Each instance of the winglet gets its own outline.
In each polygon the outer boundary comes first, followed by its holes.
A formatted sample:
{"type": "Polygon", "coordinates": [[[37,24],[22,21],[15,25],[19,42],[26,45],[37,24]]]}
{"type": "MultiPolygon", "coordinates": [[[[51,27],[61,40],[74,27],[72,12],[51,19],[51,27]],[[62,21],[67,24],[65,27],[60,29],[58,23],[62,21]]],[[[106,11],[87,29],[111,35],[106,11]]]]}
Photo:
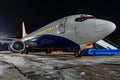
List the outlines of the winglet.
{"type": "Polygon", "coordinates": [[[27,35],[24,22],[22,22],[22,37],[25,37],[27,35]]]}

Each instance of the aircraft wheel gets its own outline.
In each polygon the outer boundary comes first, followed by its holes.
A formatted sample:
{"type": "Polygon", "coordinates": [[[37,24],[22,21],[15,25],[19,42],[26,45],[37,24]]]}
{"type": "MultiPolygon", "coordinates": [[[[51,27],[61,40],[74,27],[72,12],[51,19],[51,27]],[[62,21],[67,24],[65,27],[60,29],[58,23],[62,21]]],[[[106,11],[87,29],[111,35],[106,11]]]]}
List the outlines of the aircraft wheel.
{"type": "Polygon", "coordinates": [[[26,54],[29,54],[28,50],[26,50],[26,54]]]}
{"type": "Polygon", "coordinates": [[[45,53],[47,54],[51,54],[51,51],[46,51],[45,53]]]}
{"type": "Polygon", "coordinates": [[[51,54],[51,51],[49,51],[49,54],[51,54]]]}
{"type": "Polygon", "coordinates": [[[44,52],[47,54],[48,54],[48,51],[44,52]]]}
{"type": "Polygon", "coordinates": [[[82,57],[82,53],[79,51],[75,51],[74,54],[75,57],[82,57]]]}
{"type": "Polygon", "coordinates": [[[45,53],[47,54],[51,54],[51,50],[48,49],[45,53]]]}
{"type": "Polygon", "coordinates": [[[29,54],[28,50],[26,50],[21,54],[29,54]]]}

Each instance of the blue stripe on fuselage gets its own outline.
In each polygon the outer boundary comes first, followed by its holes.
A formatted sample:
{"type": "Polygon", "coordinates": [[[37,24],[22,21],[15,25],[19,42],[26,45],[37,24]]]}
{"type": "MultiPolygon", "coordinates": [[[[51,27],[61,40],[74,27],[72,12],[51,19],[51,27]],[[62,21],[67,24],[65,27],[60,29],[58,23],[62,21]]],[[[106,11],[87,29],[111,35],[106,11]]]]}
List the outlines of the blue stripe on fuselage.
{"type": "Polygon", "coordinates": [[[79,45],[72,41],[66,38],[58,36],[46,34],[44,35],[38,36],[37,39],[38,47],[41,48],[58,48],[71,47],[78,47],[79,45]]]}

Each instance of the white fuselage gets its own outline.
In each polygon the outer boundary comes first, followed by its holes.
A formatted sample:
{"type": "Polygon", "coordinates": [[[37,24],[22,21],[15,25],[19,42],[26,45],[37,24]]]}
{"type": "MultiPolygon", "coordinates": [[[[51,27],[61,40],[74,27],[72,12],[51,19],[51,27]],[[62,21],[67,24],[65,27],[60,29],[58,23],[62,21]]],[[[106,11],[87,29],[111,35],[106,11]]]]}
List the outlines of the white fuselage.
{"type": "Polygon", "coordinates": [[[116,28],[115,24],[109,21],[95,18],[91,18],[90,19],[91,15],[85,15],[86,18],[84,19],[83,17],[83,21],[79,21],[79,17],[84,16],[82,15],[74,15],[66,17],[65,17],[56,21],[53,22],[45,26],[30,34],[23,38],[22,37],[22,41],[26,41],[34,38],[34,37],[46,34],[54,35],[63,37],[68,39],[78,44],[79,45],[89,43],[94,43],[99,40],[107,36],[112,33],[115,29],[116,28]],[[78,17],[78,21],[77,19],[78,17]]]}

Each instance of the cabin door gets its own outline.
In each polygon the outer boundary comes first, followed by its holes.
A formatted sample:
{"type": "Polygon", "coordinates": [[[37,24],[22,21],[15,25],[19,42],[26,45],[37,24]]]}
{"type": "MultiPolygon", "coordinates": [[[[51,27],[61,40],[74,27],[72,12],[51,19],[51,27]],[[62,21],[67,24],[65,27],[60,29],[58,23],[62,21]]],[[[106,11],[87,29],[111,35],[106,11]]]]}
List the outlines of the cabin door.
{"type": "Polygon", "coordinates": [[[61,34],[65,33],[65,27],[66,19],[65,19],[61,20],[61,21],[59,25],[59,31],[61,34]]]}

